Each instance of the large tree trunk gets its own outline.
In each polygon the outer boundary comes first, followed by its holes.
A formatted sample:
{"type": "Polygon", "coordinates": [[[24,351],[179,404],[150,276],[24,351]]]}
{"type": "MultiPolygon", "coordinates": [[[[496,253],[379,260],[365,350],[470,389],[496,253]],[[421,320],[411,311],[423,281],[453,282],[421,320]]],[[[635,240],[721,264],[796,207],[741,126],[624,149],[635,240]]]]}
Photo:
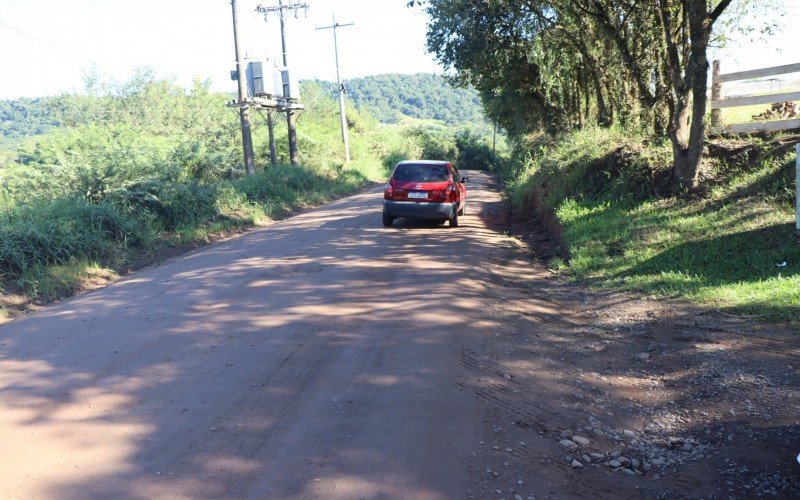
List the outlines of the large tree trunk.
{"type": "Polygon", "coordinates": [[[597,106],[597,118],[598,122],[601,127],[610,127],[613,123],[613,110],[609,110],[606,104],[600,79],[596,72],[591,72],[591,78],[594,89],[597,106]]]}
{"type": "Polygon", "coordinates": [[[670,123],[668,129],[668,134],[672,145],[673,155],[673,177],[680,182],[689,167],[689,157],[688,152],[689,148],[690,128],[690,103],[690,93],[685,91],[672,103],[670,115],[670,123]]]}
{"type": "Polygon", "coordinates": [[[710,30],[707,7],[705,0],[688,0],[688,12],[690,39],[690,55],[686,69],[684,81],[691,89],[692,99],[692,109],[690,123],[684,132],[688,135],[685,142],[675,156],[675,161],[673,173],[676,181],[681,184],[693,188],[697,186],[698,175],[703,157],[706,125],[705,120],[707,99],[708,75],[708,65],[707,50],[710,37],[710,30]]]}
{"type": "Polygon", "coordinates": [[[671,110],[669,134],[673,148],[673,177],[678,184],[690,188],[696,187],[704,150],[707,77],[708,66],[707,50],[713,22],[731,0],[723,0],[709,16],[706,0],[686,0],[684,13],[686,24],[682,24],[677,32],[673,30],[670,5],[667,0],[660,0],[659,4],[667,52],[667,71],[670,77],[674,99],[671,110]],[[687,27],[689,42],[688,57],[682,62],[678,49],[679,40],[672,38],[686,33],[687,27]]]}

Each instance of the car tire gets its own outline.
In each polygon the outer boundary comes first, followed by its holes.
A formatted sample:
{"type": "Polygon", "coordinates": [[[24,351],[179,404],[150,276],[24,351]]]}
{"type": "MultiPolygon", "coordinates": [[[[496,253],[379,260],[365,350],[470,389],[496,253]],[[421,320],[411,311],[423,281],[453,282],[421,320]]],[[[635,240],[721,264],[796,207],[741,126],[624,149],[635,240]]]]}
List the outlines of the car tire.
{"type": "Polygon", "coordinates": [[[459,215],[457,210],[456,210],[452,218],[449,219],[449,227],[451,228],[455,228],[459,226],[459,215]]]}
{"type": "Polygon", "coordinates": [[[384,212],[382,216],[382,222],[384,227],[391,227],[395,218],[395,217],[390,215],[385,212],[384,212]]]}

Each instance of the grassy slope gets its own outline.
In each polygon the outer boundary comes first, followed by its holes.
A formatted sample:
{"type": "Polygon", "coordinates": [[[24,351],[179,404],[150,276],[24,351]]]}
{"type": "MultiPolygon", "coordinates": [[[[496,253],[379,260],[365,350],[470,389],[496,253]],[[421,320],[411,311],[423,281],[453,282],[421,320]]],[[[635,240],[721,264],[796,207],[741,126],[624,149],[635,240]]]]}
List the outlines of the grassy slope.
{"type": "Polygon", "coordinates": [[[217,235],[254,226],[271,219],[279,218],[295,210],[321,203],[334,196],[354,192],[374,180],[358,170],[347,170],[337,176],[316,172],[308,168],[279,165],[260,172],[255,177],[206,184],[197,190],[186,190],[184,185],[157,192],[158,197],[174,196],[166,210],[148,211],[123,203],[105,202],[93,204],[73,199],[7,210],[0,221],[0,254],[5,275],[0,283],[5,289],[20,292],[31,298],[46,301],[68,295],[100,276],[113,276],[115,269],[126,267],[131,263],[156,261],[165,249],[181,245],[193,245],[213,239],[217,235]]]}
{"type": "Polygon", "coordinates": [[[794,148],[775,148],[769,144],[726,144],[714,150],[733,152],[710,160],[705,172],[708,191],[699,197],[659,196],[658,187],[668,175],[669,153],[668,145],[642,145],[642,139],[618,131],[590,130],[564,136],[561,140],[543,145],[540,141],[531,148],[537,152],[513,175],[512,192],[519,208],[532,189],[555,214],[562,226],[570,257],[566,262],[557,259],[554,266],[574,277],[600,286],[665,296],[680,297],[736,314],[749,314],[800,322],[800,248],[793,234],[794,208],[794,148]]]}
{"type": "MultiPolygon", "coordinates": [[[[422,147],[400,127],[382,126],[368,116],[354,113],[351,122],[352,163],[345,167],[341,161],[341,145],[335,103],[328,98],[319,101],[302,116],[298,128],[302,166],[292,167],[284,164],[265,168],[252,178],[225,179],[224,172],[231,166],[239,159],[238,128],[207,134],[200,130],[197,141],[181,130],[176,138],[146,129],[99,128],[92,125],[63,129],[30,139],[18,149],[32,158],[31,163],[15,163],[11,158],[17,156],[7,151],[0,166],[0,317],[6,314],[3,306],[18,309],[28,300],[45,301],[61,297],[114,276],[116,270],[158,259],[169,247],[198,244],[223,233],[249,227],[360,189],[372,181],[382,181],[396,159],[417,156],[422,147]],[[90,196],[82,195],[85,185],[95,189],[90,196]]],[[[266,130],[262,125],[255,133],[259,166],[267,164],[266,130]]],[[[285,126],[278,129],[279,158],[286,158],[285,126]]],[[[230,119],[230,112],[222,107],[221,116],[230,119]]]]}

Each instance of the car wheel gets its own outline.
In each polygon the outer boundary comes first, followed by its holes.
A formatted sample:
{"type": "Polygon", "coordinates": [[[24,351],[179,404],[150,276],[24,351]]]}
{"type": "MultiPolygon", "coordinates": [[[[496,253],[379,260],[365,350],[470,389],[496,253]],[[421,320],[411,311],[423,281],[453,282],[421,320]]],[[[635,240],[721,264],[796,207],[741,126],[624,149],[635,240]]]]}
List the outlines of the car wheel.
{"type": "Polygon", "coordinates": [[[458,211],[456,211],[453,216],[453,217],[449,219],[449,227],[453,228],[458,227],[459,223],[459,216],[458,211]]]}
{"type": "Polygon", "coordinates": [[[385,212],[384,211],[382,218],[383,226],[386,227],[391,227],[395,218],[395,217],[390,215],[385,212]]]}

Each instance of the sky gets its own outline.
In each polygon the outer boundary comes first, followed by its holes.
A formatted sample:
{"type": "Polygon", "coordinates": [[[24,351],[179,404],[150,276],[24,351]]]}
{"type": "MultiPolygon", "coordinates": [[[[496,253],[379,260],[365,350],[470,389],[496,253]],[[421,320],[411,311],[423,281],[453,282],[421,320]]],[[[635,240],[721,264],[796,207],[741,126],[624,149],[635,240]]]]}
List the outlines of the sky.
{"type": "MultiPolygon", "coordinates": [[[[212,89],[235,92],[237,86],[230,79],[230,70],[235,68],[231,7],[229,0],[0,0],[0,98],[32,97],[84,90],[84,74],[94,71],[103,78],[125,82],[137,67],[152,67],[160,77],[174,78],[177,83],[188,86],[194,76],[212,79],[212,89]]],[[[332,30],[318,30],[314,28],[332,24],[334,12],[338,23],[354,23],[338,30],[340,68],[343,79],[386,73],[443,72],[425,50],[426,17],[420,8],[406,8],[407,0],[301,0],[308,8],[286,22],[288,63],[299,79],[315,78],[336,81],[332,30]]],[[[273,14],[267,21],[255,11],[257,5],[277,5],[277,0],[238,0],[239,8],[241,48],[256,59],[280,60],[280,31],[278,18],[273,14]]]]}
{"type": "MultiPolygon", "coordinates": [[[[83,91],[85,75],[94,72],[104,79],[121,82],[131,77],[136,67],[152,67],[159,77],[174,79],[178,84],[189,86],[193,77],[211,78],[213,90],[235,92],[236,86],[228,74],[235,66],[230,1],[220,0],[0,0],[0,98],[31,97],[83,91]]],[[[308,3],[308,9],[287,20],[287,43],[289,66],[299,79],[317,78],[332,81],[336,78],[332,31],[314,28],[331,24],[334,12],[339,23],[355,23],[338,30],[340,65],[343,79],[386,73],[443,72],[441,68],[425,50],[426,16],[419,8],[406,8],[407,0],[284,0],[308,3]]],[[[725,48],[711,55],[723,59],[723,72],[800,62],[800,31],[788,27],[765,42],[756,37],[740,36],[725,48]]],[[[241,48],[256,59],[280,59],[280,33],[278,19],[273,15],[267,21],[254,10],[257,5],[277,5],[277,0],[239,0],[241,48]]],[[[785,23],[800,18],[800,0],[783,0],[785,4],[782,19],[785,23]]]]}

